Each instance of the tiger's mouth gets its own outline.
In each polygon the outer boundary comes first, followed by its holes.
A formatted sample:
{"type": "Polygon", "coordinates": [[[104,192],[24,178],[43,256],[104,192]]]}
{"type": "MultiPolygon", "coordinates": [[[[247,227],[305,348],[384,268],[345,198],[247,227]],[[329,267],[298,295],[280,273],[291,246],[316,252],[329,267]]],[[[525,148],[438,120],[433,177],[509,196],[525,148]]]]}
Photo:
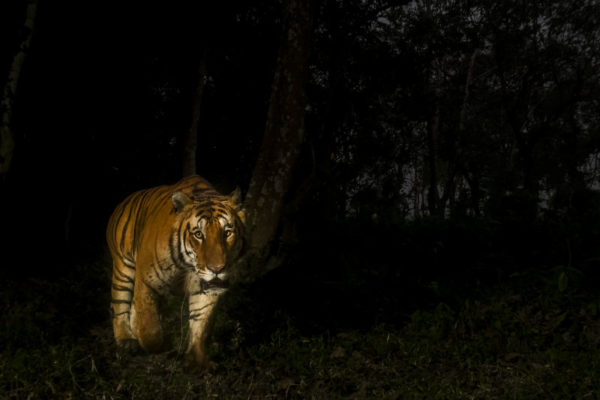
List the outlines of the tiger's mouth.
{"type": "Polygon", "coordinates": [[[203,290],[212,289],[224,289],[228,287],[228,283],[220,278],[216,277],[208,281],[204,280],[202,282],[202,286],[203,290]]]}

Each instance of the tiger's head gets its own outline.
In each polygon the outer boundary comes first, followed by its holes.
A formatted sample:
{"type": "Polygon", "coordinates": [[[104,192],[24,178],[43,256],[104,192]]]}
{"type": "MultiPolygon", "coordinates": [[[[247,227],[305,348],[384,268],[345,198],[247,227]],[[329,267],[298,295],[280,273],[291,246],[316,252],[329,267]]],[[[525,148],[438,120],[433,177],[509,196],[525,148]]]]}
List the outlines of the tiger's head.
{"type": "Polygon", "coordinates": [[[244,213],[240,204],[240,192],[237,188],[230,196],[224,196],[212,191],[204,193],[195,194],[191,197],[181,191],[175,192],[172,196],[173,211],[177,217],[177,222],[172,236],[171,251],[177,254],[180,263],[193,270],[201,280],[209,284],[218,285],[227,278],[227,268],[239,255],[243,245],[244,213]]]}

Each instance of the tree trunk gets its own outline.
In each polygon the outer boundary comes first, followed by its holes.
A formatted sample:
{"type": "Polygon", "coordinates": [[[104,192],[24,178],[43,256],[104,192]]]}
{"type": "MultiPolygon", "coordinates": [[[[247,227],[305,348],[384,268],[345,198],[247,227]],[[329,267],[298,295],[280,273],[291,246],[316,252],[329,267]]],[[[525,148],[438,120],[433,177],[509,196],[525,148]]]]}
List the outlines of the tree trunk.
{"type": "Polygon", "coordinates": [[[194,95],[190,128],[184,140],[183,155],[183,167],[182,176],[184,177],[196,174],[196,170],[197,138],[202,106],[202,100],[206,78],[207,61],[206,60],[206,52],[205,51],[199,63],[198,72],[198,79],[194,95]]]}
{"type": "Polygon", "coordinates": [[[29,1],[24,25],[26,33],[19,50],[15,56],[11,65],[4,89],[3,96],[0,106],[2,110],[2,118],[0,122],[0,181],[5,181],[10,168],[15,145],[12,123],[13,105],[16,96],[19,80],[24,62],[30,45],[33,34],[34,24],[37,8],[37,0],[29,1]]]}
{"type": "Polygon", "coordinates": [[[281,42],[273,81],[265,131],[260,152],[250,183],[244,206],[246,211],[247,239],[247,252],[240,265],[250,277],[259,275],[278,266],[282,261],[281,257],[270,254],[270,246],[274,239],[281,220],[285,196],[291,186],[293,168],[299,154],[304,132],[304,118],[306,102],[305,84],[307,79],[311,26],[309,4],[310,0],[289,0],[285,12],[285,34],[281,42]]]}
{"type": "Polygon", "coordinates": [[[438,164],[437,160],[438,156],[439,127],[440,123],[440,107],[438,103],[436,107],[434,115],[431,121],[429,121],[427,131],[428,160],[427,160],[429,172],[429,186],[427,194],[427,202],[430,216],[438,215],[439,209],[438,175],[438,164]]]}
{"type": "Polygon", "coordinates": [[[468,111],[468,107],[470,99],[470,88],[473,80],[475,63],[476,59],[479,54],[479,49],[475,49],[472,54],[470,59],[469,68],[467,73],[467,77],[465,85],[464,95],[460,113],[459,124],[459,130],[461,133],[465,131],[466,122],[468,111]]]}
{"type": "MultiPolygon", "coordinates": [[[[468,158],[463,158],[472,156],[460,151],[460,145],[455,147],[455,160],[453,163],[453,171],[460,170],[464,179],[466,180],[470,190],[470,202],[475,216],[480,216],[479,203],[480,192],[478,175],[479,176],[480,172],[477,165],[473,165],[468,158]]],[[[467,120],[469,112],[470,92],[471,87],[474,77],[475,63],[480,52],[477,47],[471,55],[465,85],[463,100],[459,116],[459,126],[458,133],[461,137],[465,135],[467,120]]],[[[447,195],[451,196],[451,201],[454,201],[455,195],[455,185],[453,182],[452,189],[447,195]]],[[[451,180],[454,180],[455,173],[453,173],[451,180]]]]}

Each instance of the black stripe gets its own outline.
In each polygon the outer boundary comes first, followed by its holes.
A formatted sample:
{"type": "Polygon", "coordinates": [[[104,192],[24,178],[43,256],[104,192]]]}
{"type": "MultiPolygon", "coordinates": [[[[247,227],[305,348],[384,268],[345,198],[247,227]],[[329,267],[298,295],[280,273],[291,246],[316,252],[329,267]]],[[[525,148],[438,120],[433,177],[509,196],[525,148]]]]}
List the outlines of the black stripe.
{"type": "Polygon", "coordinates": [[[133,283],[133,280],[128,280],[122,279],[116,276],[113,276],[113,280],[123,283],[129,284],[133,283]]]}
{"type": "Polygon", "coordinates": [[[210,306],[212,306],[215,304],[213,303],[209,303],[202,307],[196,309],[190,310],[189,319],[194,320],[198,320],[204,313],[200,312],[210,306]]]}
{"type": "Polygon", "coordinates": [[[114,268],[113,271],[113,276],[118,280],[122,282],[128,282],[133,283],[135,279],[131,278],[119,270],[118,268],[114,268]]]}
{"type": "Polygon", "coordinates": [[[131,312],[129,311],[125,311],[123,312],[118,313],[114,314],[113,313],[113,318],[117,316],[125,314],[129,314],[131,312]]]}
{"type": "MultiPolygon", "coordinates": [[[[180,250],[180,244],[182,240],[181,233],[182,235],[183,226],[182,228],[184,221],[188,218],[182,218],[179,227],[175,233],[176,241],[175,245],[177,246],[175,250],[177,250],[175,252],[177,259],[175,260],[177,264],[184,265],[191,265],[186,262],[184,257],[180,250]]],[[[193,267],[193,265],[190,266],[193,267]]]]}
{"type": "Polygon", "coordinates": [[[173,229],[171,234],[171,238],[169,242],[171,257],[172,261],[177,265],[184,265],[185,263],[181,254],[180,247],[181,233],[181,226],[183,223],[183,218],[180,222],[178,229],[173,229]]]}
{"type": "Polygon", "coordinates": [[[124,201],[117,206],[117,211],[120,207],[120,211],[119,215],[112,219],[111,230],[112,241],[113,241],[115,245],[114,247],[116,248],[116,229],[118,224],[121,220],[124,214],[127,209],[127,207],[132,200],[134,196],[133,194],[129,196],[124,200],[124,201]]]}
{"type": "Polygon", "coordinates": [[[228,217],[228,214],[226,210],[222,210],[218,209],[214,210],[215,211],[213,212],[219,216],[224,217],[228,217]]]}
{"type": "MultiPolygon", "coordinates": [[[[126,264],[128,263],[123,262],[123,265],[127,268],[131,269],[135,271],[136,268],[134,264],[133,266],[131,265],[126,264]]],[[[123,261],[125,261],[124,259],[123,261]]]]}
{"type": "Polygon", "coordinates": [[[131,289],[131,288],[119,285],[113,283],[111,287],[112,287],[112,289],[119,291],[126,291],[132,293],[133,293],[133,289],[131,289]]]}
{"type": "Polygon", "coordinates": [[[143,193],[136,207],[136,211],[134,224],[133,228],[132,239],[133,242],[137,243],[138,239],[138,231],[141,231],[142,227],[139,225],[142,225],[145,218],[146,211],[145,202],[147,197],[152,194],[155,190],[151,189],[143,192],[143,193]]]}
{"type": "Polygon", "coordinates": [[[207,199],[203,199],[197,202],[196,207],[196,209],[208,209],[217,204],[214,200],[213,198],[205,198],[207,199]]]}
{"type": "Polygon", "coordinates": [[[189,310],[190,314],[195,312],[199,312],[212,305],[213,305],[213,303],[209,303],[211,304],[208,304],[202,307],[194,309],[189,310]]]}
{"type": "Polygon", "coordinates": [[[113,221],[116,222],[112,225],[115,225],[120,221],[124,214],[127,206],[131,200],[131,196],[129,196],[118,205],[115,211],[115,212],[120,209],[120,211],[119,215],[114,217],[113,221]]]}
{"type": "Polygon", "coordinates": [[[137,205],[136,201],[139,197],[140,193],[138,192],[133,195],[127,205],[129,209],[129,213],[123,227],[121,231],[121,235],[120,248],[121,252],[124,253],[126,232],[128,228],[129,223],[132,217],[132,212],[133,214],[134,209],[137,205]],[[133,203],[134,204],[129,204],[129,203],[133,203]]]}
{"type": "Polygon", "coordinates": [[[175,232],[176,231],[172,230],[169,242],[169,252],[171,259],[172,260],[174,264],[179,266],[180,264],[174,255],[178,253],[177,252],[174,246],[175,246],[176,241],[175,232]]]}
{"type": "Polygon", "coordinates": [[[171,214],[175,212],[172,202],[172,196],[175,191],[171,187],[167,186],[165,186],[161,188],[162,192],[157,194],[156,199],[157,207],[161,205],[166,203],[170,205],[170,212],[171,214]]]}
{"type": "MultiPolygon", "coordinates": [[[[183,249],[184,253],[190,255],[190,251],[188,249],[188,238],[190,234],[189,223],[188,223],[185,230],[184,229],[183,242],[183,249]]],[[[186,260],[184,259],[183,259],[184,261],[186,260]]]]}

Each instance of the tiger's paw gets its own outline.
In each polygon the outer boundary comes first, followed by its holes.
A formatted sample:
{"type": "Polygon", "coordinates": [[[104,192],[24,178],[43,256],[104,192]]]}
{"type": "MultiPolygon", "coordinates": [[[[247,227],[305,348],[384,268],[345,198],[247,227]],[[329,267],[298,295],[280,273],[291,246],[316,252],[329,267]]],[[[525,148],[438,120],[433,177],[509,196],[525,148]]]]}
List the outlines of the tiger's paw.
{"type": "Polygon", "coordinates": [[[206,356],[198,357],[191,352],[185,355],[183,367],[187,373],[197,374],[214,371],[218,365],[213,362],[206,356]]]}
{"type": "Polygon", "coordinates": [[[122,359],[140,353],[141,349],[138,340],[134,339],[125,339],[117,342],[117,359],[121,360],[122,359]]]}

